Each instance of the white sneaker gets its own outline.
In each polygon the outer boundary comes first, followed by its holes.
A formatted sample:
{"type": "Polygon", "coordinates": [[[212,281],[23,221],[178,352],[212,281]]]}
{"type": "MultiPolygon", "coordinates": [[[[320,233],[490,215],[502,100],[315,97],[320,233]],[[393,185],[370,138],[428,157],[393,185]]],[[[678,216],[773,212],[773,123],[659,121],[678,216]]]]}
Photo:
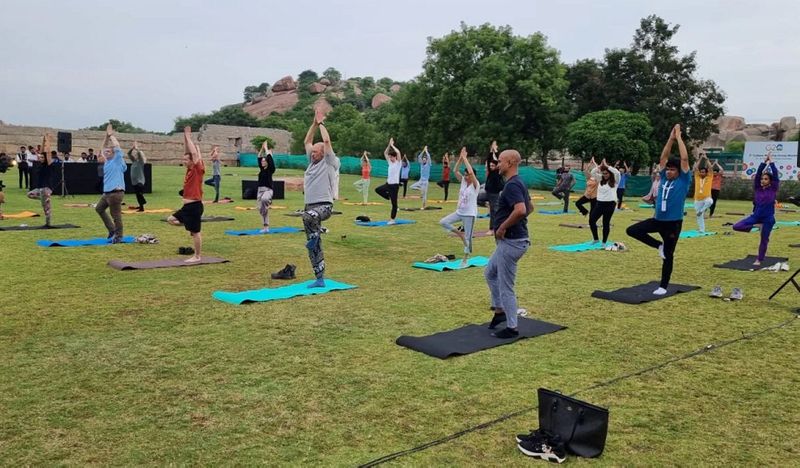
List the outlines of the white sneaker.
{"type": "Polygon", "coordinates": [[[517,313],[517,315],[523,317],[527,316],[528,312],[525,308],[518,308],[517,313]]]}
{"type": "Polygon", "coordinates": [[[788,262],[783,262],[780,266],[780,270],[783,271],[789,271],[790,268],[788,262]]]}
{"type": "Polygon", "coordinates": [[[653,294],[658,296],[662,296],[666,294],[667,292],[667,290],[661,287],[660,287],[654,291],[653,294]]]}
{"type": "MultiPolygon", "coordinates": [[[[658,253],[661,259],[664,260],[666,259],[664,251],[664,246],[662,243],[658,248],[658,253]]],[[[659,289],[661,289],[660,287],[659,289]]]]}
{"type": "Polygon", "coordinates": [[[269,233],[269,227],[265,227],[258,231],[261,232],[259,233],[265,234],[269,233]]]}
{"type": "Polygon", "coordinates": [[[392,225],[396,224],[396,221],[394,220],[389,220],[387,223],[387,225],[392,225]]]}

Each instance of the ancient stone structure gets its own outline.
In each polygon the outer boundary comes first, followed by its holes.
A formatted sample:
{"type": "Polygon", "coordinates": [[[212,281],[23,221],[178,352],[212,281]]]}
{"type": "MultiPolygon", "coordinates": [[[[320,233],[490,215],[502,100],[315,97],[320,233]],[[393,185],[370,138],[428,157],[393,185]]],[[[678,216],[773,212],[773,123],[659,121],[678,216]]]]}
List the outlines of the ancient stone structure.
{"type": "MultiPolygon", "coordinates": [[[[201,151],[206,157],[214,144],[220,146],[223,164],[235,164],[237,150],[241,152],[256,152],[249,142],[253,137],[262,135],[271,137],[276,144],[275,153],[288,153],[292,140],[290,132],[278,129],[209,125],[202,126],[199,132],[194,133],[195,140],[199,143],[201,151]]],[[[78,156],[92,147],[97,153],[102,145],[105,133],[101,131],[58,129],[54,128],[7,125],[0,125],[0,151],[15,155],[20,146],[41,144],[43,135],[49,132],[54,143],[58,131],[72,132],[72,156],[78,156]]],[[[140,148],[146,153],[149,162],[161,165],[177,165],[181,163],[184,147],[182,134],[163,135],[118,133],[116,135],[123,149],[127,151],[136,139],[140,148]]]]}

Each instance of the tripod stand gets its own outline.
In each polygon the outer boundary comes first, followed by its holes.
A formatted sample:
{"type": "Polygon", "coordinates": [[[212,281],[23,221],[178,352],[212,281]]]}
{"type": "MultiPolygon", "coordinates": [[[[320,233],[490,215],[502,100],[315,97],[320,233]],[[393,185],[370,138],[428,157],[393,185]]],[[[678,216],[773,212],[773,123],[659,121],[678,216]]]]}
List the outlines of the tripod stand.
{"type": "MultiPolygon", "coordinates": [[[[66,184],[65,175],[65,171],[64,167],[65,165],[65,161],[60,162],[60,173],[61,177],[60,184],[60,189],[61,197],[64,198],[70,195],[68,192],[66,184]]],[[[74,195],[72,195],[72,198],[74,198],[74,195]]]]}
{"type": "MultiPolygon", "coordinates": [[[[779,287],[776,291],[772,293],[768,300],[771,300],[775,296],[790,283],[794,285],[798,292],[800,292],[800,285],[795,279],[800,273],[800,268],[794,274],[779,287]]],[[[800,309],[798,309],[797,312],[800,313],[800,309]]]]}

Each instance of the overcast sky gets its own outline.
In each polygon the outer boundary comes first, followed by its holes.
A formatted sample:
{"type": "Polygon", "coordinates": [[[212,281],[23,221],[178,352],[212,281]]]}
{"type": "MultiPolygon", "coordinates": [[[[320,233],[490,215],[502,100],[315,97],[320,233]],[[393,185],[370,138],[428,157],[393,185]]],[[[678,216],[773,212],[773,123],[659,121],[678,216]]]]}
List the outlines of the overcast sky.
{"type": "Polygon", "coordinates": [[[800,115],[800,0],[749,1],[529,0],[406,0],[393,2],[328,0],[324,2],[231,0],[224,2],[174,0],[166,1],[111,2],[96,0],[2,0],[3,31],[0,35],[0,119],[7,123],[77,129],[117,118],[150,130],[169,131],[175,117],[213,110],[241,100],[243,87],[312,69],[320,73],[331,65],[348,76],[369,76],[408,80],[420,73],[428,37],[440,37],[459,27],[459,23],[510,25],[518,36],[541,31],[566,63],[602,56],[606,48],[628,47],[641,18],[653,13],[682,26],[675,40],[682,54],[697,51],[699,77],[714,80],[727,94],[726,113],[743,116],[750,122],[772,122],[786,115],[800,115]]]}

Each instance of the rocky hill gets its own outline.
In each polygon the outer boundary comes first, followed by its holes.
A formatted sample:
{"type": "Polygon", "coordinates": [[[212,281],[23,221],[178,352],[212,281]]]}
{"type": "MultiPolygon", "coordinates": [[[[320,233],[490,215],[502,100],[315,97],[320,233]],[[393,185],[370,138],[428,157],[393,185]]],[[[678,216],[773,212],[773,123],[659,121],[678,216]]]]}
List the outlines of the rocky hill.
{"type": "Polygon", "coordinates": [[[762,141],[785,141],[796,137],[800,132],[800,128],[795,117],[791,116],[781,118],[778,122],[767,124],[756,123],[748,124],[743,117],[726,115],[717,120],[719,132],[711,134],[704,144],[704,147],[719,147],[724,148],[729,142],[762,141]]]}

